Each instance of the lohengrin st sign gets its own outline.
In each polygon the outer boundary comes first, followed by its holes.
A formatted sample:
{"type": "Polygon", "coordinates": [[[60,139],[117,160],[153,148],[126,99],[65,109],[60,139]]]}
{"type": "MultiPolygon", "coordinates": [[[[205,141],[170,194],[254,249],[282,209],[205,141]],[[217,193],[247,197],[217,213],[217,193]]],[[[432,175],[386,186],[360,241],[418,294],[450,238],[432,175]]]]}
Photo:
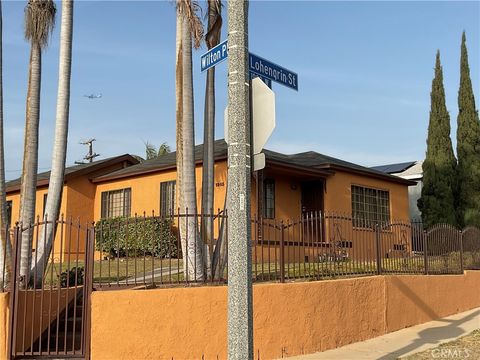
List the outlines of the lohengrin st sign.
{"type": "MultiPolygon", "coordinates": [[[[276,82],[295,90],[298,91],[298,77],[297,73],[280,66],[254,54],[249,53],[249,70],[251,75],[255,74],[264,80],[265,78],[276,82]]],[[[226,40],[211,49],[201,56],[201,71],[203,72],[227,59],[228,55],[228,44],[226,40]]]]}

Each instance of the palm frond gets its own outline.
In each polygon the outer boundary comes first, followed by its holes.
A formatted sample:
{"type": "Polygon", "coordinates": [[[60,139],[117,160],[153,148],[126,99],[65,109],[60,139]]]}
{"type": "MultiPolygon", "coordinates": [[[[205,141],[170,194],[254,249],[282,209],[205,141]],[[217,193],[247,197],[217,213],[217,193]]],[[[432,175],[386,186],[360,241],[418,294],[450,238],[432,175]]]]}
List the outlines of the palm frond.
{"type": "Polygon", "coordinates": [[[167,154],[171,152],[170,146],[166,143],[168,142],[163,142],[160,146],[158,150],[158,156],[161,156],[167,154]]]}
{"type": "Polygon", "coordinates": [[[204,34],[204,29],[203,24],[201,20],[201,13],[202,9],[196,0],[178,0],[177,3],[177,11],[179,11],[182,16],[185,16],[188,21],[192,36],[195,50],[201,46],[201,42],[203,38],[204,34]],[[200,11],[200,17],[198,14],[200,11]]]}
{"type": "Polygon", "coordinates": [[[149,160],[153,159],[157,157],[157,150],[155,147],[155,146],[148,142],[144,142],[145,146],[146,159],[149,160]]]}
{"type": "Polygon", "coordinates": [[[36,44],[43,48],[47,46],[49,38],[53,30],[55,23],[56,6],[52,0],[29,0],[25,8],[25,38],[32,43],[36,44]]]}
{"type": "Polygon", "coordinates": [[[223,20],[221,14],[222,5],[221,0],[208,0],[208,11],[207,9],[208,24],[207,28],[208,30],[205,36],[205,41],[209,49],[219,44],[220,40],[221,30],[223,20]]]}

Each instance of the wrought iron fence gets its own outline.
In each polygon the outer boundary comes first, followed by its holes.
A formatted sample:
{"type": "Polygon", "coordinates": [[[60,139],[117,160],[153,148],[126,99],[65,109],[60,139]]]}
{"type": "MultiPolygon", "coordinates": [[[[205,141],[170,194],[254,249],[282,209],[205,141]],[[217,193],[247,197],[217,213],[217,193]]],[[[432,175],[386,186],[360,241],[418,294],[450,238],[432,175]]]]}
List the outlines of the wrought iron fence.
{"type": "MultiPolygon", "coordinates": [[[[420,222],[402,221],[377,222],[373,221],[359,221],[348,214],[312,212],[295,219],[283,220],[255,218],[251,221],[252,257],[252,276],[254,281],[284,281],[337,278],[385,274],[460,274],[465,269],[480,269],[480,230],[470,226],[461,231],[450,225],[440,224],[426,230],[420,222]]],[[[91,233],[89,242],[79,244],[91,258],[91,270],[84,277],[89,277],[95,289],[112,289],[126,287],[150,287],[192,284],[225,284],[228,278],[227,259],[227,238],[228,216],[219,210],[216,214],[200,214],[178,213],[165,216],[148,215],[103,220],[83,227],[85,234],[91,233]]],[[[59,248],[64,259],[73,259],[64,239],[63,251],[59,248]]],[[[58,255],[50,260],[52,269],[60,267],[58,255]]],[[[80,256],[75,267],[80,269],[85,266],[84,257],[80,256]]],[[[65,236],[57,231],[57,237],[65,236]]]]}
{"type": "Polygon", "coordinates": [[[63,217],[57,221],[39,220],[27,226],[16,225],[13,230],[13,239],[10,281],[8,285],[10,293],[10,311],[8,352],[9,356],[32,357],[36,356],[73,357],[85,358],[89,347],[88,303],[91,290],[91,271],[89,261],[88,247],[92,240],[93,228],[72,219],[66,220],[63,217]],[[27,239],[32,247],[28,251],[20,246],[27,239]],[[53,230],[53,235],[49,238],[49,229],[53,230]]]}
{"type": "Polygon", "coordinates": [[[228,220],[225,212],[219,210],[216,214],[189,214],[187,209],[186,213],[173,213],[166,216],[157,216],[153,213],[148,216],[144,213],[142,216],[136,215],[130,218],[105,219],[98,222],[95,226],[94,263],[93,281],[95,289],[107,289],[123,287],[153,287],[165,285],[202,283],[219,284],[226,282],[226,250],[227,236],[226,229],[228,220]]]}
{"type": "Polygon", "coordinates": [[[356,221],[351,215],[314,212],[294,220],[283,221],[259,219],[254,220],[252,233],[253,243],[253,276],[256,281],[283,281],[299,279],[318,279],[387,274],[460,274],[466,269],[480,269],[480,232],[477,228],[471,227],[461,231],[450,225],[440,224],[425,231],[421,222],[403,221],[376,222],[356,221]]]}

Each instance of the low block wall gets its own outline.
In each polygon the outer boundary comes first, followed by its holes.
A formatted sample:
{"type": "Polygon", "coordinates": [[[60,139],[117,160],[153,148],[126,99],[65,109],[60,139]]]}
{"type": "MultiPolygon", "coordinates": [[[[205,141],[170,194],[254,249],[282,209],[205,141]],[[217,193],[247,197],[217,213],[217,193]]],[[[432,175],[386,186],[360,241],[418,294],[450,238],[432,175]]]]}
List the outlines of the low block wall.
{"type": "Polygon", "coordinates": [[[404,328],[461,312],[480,306],[480,271],[466,271],[465,275],[423,276],[391,276],[385,277],[387,299],[386,320],[387,332],[392,332],[404,328]]]}
{"type": "MultiPolygon", "coordinates": [[[[325,350],[382,335],[389,332],[480,306],[480,272],[468,271],[463,275],[439,276],[384,276],[339,280],[282,284],[260,284],[254,286],[254,337],[255,357],[271,359],[325,350]]],[[[91,349],[92,359],[201,359],[203,354],[206,359],[225,359],[227,346],[227,287],[203,287],[196,288],[161,289],[144,291],[134,290],[95,292],[92,296],[92,320],[91,349]]]]}
{"type": "Polygon", "coordinates": [[[0,293],[0,359],[3,360],[7,359],[8,324],[9,316],[8,308],[9,304],[9,293],[0,293]]]}

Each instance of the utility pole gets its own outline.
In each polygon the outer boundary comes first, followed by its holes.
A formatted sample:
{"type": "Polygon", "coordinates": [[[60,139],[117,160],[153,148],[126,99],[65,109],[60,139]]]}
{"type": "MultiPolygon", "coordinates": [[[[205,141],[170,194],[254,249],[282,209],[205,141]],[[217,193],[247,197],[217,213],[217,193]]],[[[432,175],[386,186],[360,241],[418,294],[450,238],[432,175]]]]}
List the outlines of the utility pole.
{"type": "Polygon", "coordinates": [[[253,320],[251,258],[250,206],[251,188],[251,146],[249,92],[248,43],[248,0],[230,0],[228,4],[228,126],[229,132],[228,161],[228,260],[228,359],[246,360],[253,359],[253,320]]]}
{"type": "MultiPolygon", "coordinates": [[[[82,159],[85,160],[89,163],[92,163],[94,158],[100,156],[100,154],[95,153],[93,150],[93,142],[97,140],[93,138],[85,141],[79,143],[83,145],[88,145],[88,154],[82,159]]],[[[86,164],[82,161],[75,161],[76,164],[86,164]]]]}

